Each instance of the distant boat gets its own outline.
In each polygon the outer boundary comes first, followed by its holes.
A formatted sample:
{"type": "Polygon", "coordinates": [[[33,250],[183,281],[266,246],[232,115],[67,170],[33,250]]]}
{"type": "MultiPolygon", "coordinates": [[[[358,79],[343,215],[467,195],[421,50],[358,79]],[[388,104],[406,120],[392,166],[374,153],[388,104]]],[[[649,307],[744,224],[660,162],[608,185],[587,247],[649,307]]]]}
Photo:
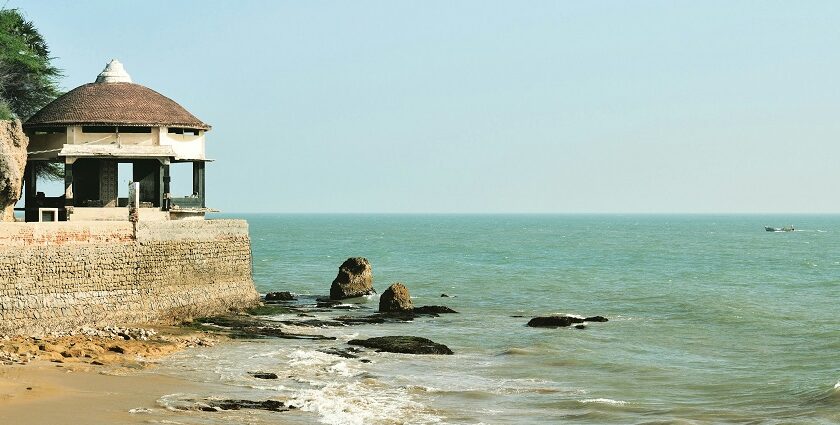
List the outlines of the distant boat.
{"type": "Polygon", "coordinates": [[[781,228],[766,226],[765,225],[765,230],[769,232],[791,232],[795,230],[793,226],[792,225],[788,225],[781,228]]]}

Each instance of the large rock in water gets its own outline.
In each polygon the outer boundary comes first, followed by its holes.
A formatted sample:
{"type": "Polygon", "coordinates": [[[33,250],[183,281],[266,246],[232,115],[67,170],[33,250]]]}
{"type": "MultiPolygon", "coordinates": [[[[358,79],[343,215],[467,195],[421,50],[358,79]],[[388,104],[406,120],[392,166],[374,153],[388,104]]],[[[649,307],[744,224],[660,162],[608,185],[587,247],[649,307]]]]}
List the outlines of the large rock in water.
{"type": "Polygon", "coordinates": [[[450,355],[454,353],[446,346],[442,344],[436,343],[428,339],[414,336],[384,336],[361,340],[357,339],[351,340],[347,344],[361,346],[386,352],[410,354],[441,354],[450,355]]]}
{"type": "Polygon", "coordinates": [[[376,293],[373,287],[373,278],[371,265],[367,259],[362,257],[349,258],[340,266],[338,274],[332,283],[330,290],[330,298],[334,300],[357,297],[376,293]]]}
{"type": "Polygon", "coordinates": [[[24,171],[26,167],[28,139],[23,132],[19,119],[13,121],[0,121],[0,222],[9,221],[14,221],[14,206],[20,198],[24,171]]]}
{"type": "Polygon", "coordinates": [[[404,284],[397,282],[388,287],[380,296],[379,307],[379,312],[385,313],[396,312],[407,312],[413,310],[413,306],[408,289],[404,284]]]}
{"type": "Polygon", "coordinates": [[[574,324],[581,324],[585,322],[606,322],[609,320],[602,316],[595,316],[583,318],[563,315],[556,315],[554,316],[548,316],[536,317],[530,320],[526,325],[530,327],[548,327],[552,328],[563,327],[567,327],[574,324]]]}

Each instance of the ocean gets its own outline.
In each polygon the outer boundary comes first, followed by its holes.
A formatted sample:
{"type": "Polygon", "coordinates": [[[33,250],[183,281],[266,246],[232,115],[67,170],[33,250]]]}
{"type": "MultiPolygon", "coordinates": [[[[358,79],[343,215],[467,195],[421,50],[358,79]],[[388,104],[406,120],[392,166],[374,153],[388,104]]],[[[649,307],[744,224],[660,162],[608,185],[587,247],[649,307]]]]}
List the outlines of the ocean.
{"type": "MultiPolygon", "coordinates": [[[[292,412],[237,411],[208,413],[162,410],[149,419],[187,423],[462,424],[653,424],[657,423],[840,424],[840,216],[582,215],[239,215],[251,224],[254,281],[259,292],[292,291],[303,304],[326,295],[340,265],[347,257],[364,256],[372,263],[375,287],[380,293],[395,281],[408,286],[415,305],[447,305],[460,313],[406,322],[301,330],[337,337],[335,341],[270,339],[236,342],[183,352],[162,362],[153,373],[169,374],[205,384],[206,394],[166,394],[157,403],[170,408],[193,396],[282,400],[301,408],[292,412]],[[456,353],[451,356],[420,356],[366,352],[368,363],[324,353],[318,349],[344,347],[349,339],[383,335],[416,335],[445,344],[456,353]],[[588,324],[585,329],[525,327],[530,318],[550,314],[606,316],[609,322],[588,324]],[[277,372],[279,380],[259,380],[247,374],[253,371],[277,372]],[[780,227],[793,224],[795,232],[765,232],[764,225],[780,227]]],[[[359,306],[374,313],[379,299],[374,297],[359,306]]]]}

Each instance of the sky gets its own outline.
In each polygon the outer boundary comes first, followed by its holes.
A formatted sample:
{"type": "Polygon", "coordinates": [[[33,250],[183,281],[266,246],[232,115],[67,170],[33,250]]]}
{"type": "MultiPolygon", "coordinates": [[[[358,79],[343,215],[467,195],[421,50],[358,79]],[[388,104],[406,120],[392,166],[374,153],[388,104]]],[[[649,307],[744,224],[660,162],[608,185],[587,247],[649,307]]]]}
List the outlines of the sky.
{"type": "Polygon", "coordinates": [[[65,91],[93,80],[111,58],[119,58],[135,81],[172,98],[213,128],[208,137],[207,197],[208,206],[226,212],[377,213],[840,213],[840,2],[722,1],[176,1],[7,1],[5,8],[19,8],[43,34],[64,77],[60,83],[65,91]]]}

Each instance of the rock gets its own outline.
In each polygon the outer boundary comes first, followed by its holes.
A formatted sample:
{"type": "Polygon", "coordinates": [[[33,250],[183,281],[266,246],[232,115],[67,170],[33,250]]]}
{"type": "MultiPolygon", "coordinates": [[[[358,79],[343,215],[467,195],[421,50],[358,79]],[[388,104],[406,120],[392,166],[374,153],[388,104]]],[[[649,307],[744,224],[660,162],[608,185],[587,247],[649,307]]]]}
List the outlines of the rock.
{"type": "Polygon", "coordinates": [[[584,319],[570,316],[546,316],[544,317],[535,317],[528,322],[527,326],[532,327],[567,327],[573,324],[583,323],[584,319]]]}
{"type": "Polygon", "coordinates": [[[252,409],[266,410],[278,412],[287,411],[294,407],[290,406],[287,407],[283,402],[273,400],[255,401],[247,400],[208,400],[206,401],[213,410],[229,410],[252,409]]]}
{"type": "Polygon", "coordinates": [[[608,319],[602,316],[594,316],[592,317],[588,317],[584,319],[584,321],[589,322],[606,322],[609,320],[608,319]]]}
{"type": "Polygon", "coordinates": [[[125,349],[124,347],[117,345],[116,345],[108,348],[109,351],[121,354],[124,354],[126,350],[125,349]]]}
{"type": "Polygon", "coordinates": [[[253,376],[254,378],[261,379],[278,379],[278,375],[274,373],[268,372],[249,372],[249,375],[253,376]]]}
{"type": "Polygon", "coordinates": [[[292,301],[298,299],[289,292],[287,291],[281,291],[279,292],[270,292],[266,294],[265,299],[267,301],[292,301]]]}
{"type": "Polygon", "coordinates": [[[388,287],[380,296],[379,307],[379,312],[387,313],[392,312],[405,312],[413,310],[413,306],[408,289],[404,284],[397,282],[388,287]]]}
{"type": "Polygon", "coordinates": [[[21,123],[18,119],[13,121],[0,121],[0,222],[14,222],[14,206],[20,198],[23,184],[23,177],[27,159],[27,153],[28,139],[22,130],[21,123]]]}
{"type": "Polygon", "coordinates": [[[340,267],[338,274],[332,283],[330,290],[330,299],[335,300],[357,297],[376,293],[373,287],[373,278],[371,266],[368,259],[361,257],[348,258],[340,267]]]}
{"type": "Polygon", "coordinates": [[[248,316],[219,316],[207,318],[199,318],[191,326],[198,329],[208,331],[226,334],[232,338],[245,339],[254,339],[268,337],[291,339],[330,340],[335,340],[336,337],[313,334],[306,334],[290,333],[285,331],[280,327],[278,322],[266,321],[262,321],[254,317],[248,316]]]}
{"type": "Polygon", "coordinates": [[[458,313],[458,312],[448,307],[444,306],[422,306],[413,309],[412,312],[419,315],[432,315],[445,314],[458,313]]]}
{"type": "Polygon", "coordinates": [[[316,302],[316,307],[319,308],[331,308],[337,305],[341,304],[341,302],[336,300],[317,299],[316,302]]]}
{"type": "Polygon", "coordinates": [[[583,324],[577,324],[579,325],[575,325],[574,328],[579,329],[584,329],[587,327],[583,324]]]}
{"type": "Polygon", "coordinates": [[[386,352],[410,354],[439,354],[450,355],[454,353],[446,346],[442,344],[436,343],[428,339],[414,336],[385,336],[366,339],[362,340],[356,339],[349,341],[348,344],[361,346],[375,349],[379,352],[386,352]]]}
{"type": "MultiPolygon", "coordinates": [[[[571,316],[563,316],[551,316],[535,317],[528,322],[527,326],[532,327],[550,327],[554,328],[559,327],[567,327],[576,324],[581,324],[585,322],[605,322],[609,320],[601,316],[597,316],[582,318],[571,316]]],[[[582,329],[580,326],[578,329],[582,329]]]]}
{"type": "Polygon", "coordinates": [[[359,357],[357,353],[362,350],[354,347],[350,347],[345,349],[337,348],[332,348],[318,349],[317,351],[327,354],[334,355],[342,358],[355,359],[359,357]]]}
{"type": "Polygon", "coordinates": [[[382,315],[370,315],[366,316],[357,317],[349,316],[340,316],[335,318],[335,320],[345,325],[372,324],[380,324],[386,322],[386,318],[382,315]]]}
{"type": "Polygon", "coordinates": [[[226,399],[222,400],[216,399],[205,399],[201,400],[189,399],[185,399],[174,402],[171,408],[173,409],[185,411],[189,410],[211,412],[231,410],[252,409],[266,410],[277,412],[283,412],[297,408],[294,406],[287,406],[282,402],[274,400],[255,401],[251,400],[246,400],[226,399]]]}
{"type": "Polygon", "coordinates": [[[440,297],[445,298],[451,297],[448,294],[444,293],[443,292],[440,296],[440,297]]]}

